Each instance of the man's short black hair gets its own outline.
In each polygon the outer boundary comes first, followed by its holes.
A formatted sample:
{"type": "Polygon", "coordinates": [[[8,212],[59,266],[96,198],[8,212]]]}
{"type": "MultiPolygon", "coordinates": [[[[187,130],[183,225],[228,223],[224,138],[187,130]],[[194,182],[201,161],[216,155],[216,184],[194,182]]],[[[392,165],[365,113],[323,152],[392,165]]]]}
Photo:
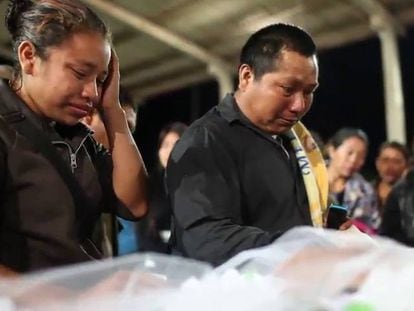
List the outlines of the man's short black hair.
{"type": "Polygon", "coordinates": [[[276,61],[279,55],[282,50],[287,50],[295,52],[307,57],[316,55],[316,47],[314,42],[310,35],[305,31],[297,26],[282,23],[278,23],[267,26],[252,34],[245,44],[242,49],[240,57],[240,66],[246,64],[250,66],[253,71],[256,80],[261,78],[264,74],[276,70],[276,61]]]}

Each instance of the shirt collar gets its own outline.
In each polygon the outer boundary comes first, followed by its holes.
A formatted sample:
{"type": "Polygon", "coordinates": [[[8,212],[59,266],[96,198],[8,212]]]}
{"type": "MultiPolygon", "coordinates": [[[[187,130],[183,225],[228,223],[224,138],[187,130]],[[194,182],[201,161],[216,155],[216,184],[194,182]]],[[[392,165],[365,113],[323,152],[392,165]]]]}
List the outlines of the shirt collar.
{"type": "Polygon", "coordinates": [[[255,125],[243,114],[238,105],[234,97],[234,93],[228,93],[216,108],[219,113],[220,113],[221,117],[225,119],[229,124],[236,122],[238,122],[271,140],[275,142],[275,138],[270,134],[262,130],[255,125]]]}
{"type": "Polygon", "coordinates": [[[234,97],[234,93],[228,93],[217,107],[217,109],[223,119],[224,118],[227,122],[231,123],[237,120],[239,120],[240,122],[241,116],[241,112],[234,97]]]}

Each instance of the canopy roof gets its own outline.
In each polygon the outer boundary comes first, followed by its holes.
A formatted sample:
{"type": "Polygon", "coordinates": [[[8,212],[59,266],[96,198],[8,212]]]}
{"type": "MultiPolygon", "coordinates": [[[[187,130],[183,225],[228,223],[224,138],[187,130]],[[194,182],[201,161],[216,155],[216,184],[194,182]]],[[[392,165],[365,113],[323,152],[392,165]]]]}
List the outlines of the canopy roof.
{"type": "MultiPolygon", "coordinates": [[[[392,23],[400,34],[404,34],[404,27],[414,22],[414,0],[242,0],[115,0],[111,1],[97,0],[83,0],[95,8],[111,27],[113,34],[115,47],[120,58],[122,82],[136,97],[144,98],[212,78],[211,68],[219,67],[235,74],[240,48],[250,34],[264,25],[276,22],[285,22],[297,24],[310,32],[316,40],[319,50],[339,46],[376,35],[376,28],[381,27],[381,23],[392,23]]],[[[7,58],[11,55],[10,41],[5,27],[0,27],[0,55],[7,58]]],[[[0,0],[0,13],[4,14],[8,1],[0,0]]]]}

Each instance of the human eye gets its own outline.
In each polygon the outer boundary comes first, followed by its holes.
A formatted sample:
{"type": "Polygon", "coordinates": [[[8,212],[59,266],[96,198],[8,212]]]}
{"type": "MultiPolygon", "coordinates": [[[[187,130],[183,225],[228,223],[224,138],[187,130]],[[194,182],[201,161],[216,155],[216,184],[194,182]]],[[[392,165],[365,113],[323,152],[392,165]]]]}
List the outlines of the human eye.
{"type": "Polygon", "coordinates": [[[347,148],[346,153],[347,156],[351,156],[355,155],[355,154],[354,150],[350,149],[348,149],[347,148]]]}
{"type": "Polygon", "coordinates": [[[98,78],[97,77],[96,82],[98,86],[103,86],[105,84],[106,78],[98,78]]]}
{"type": "Polygon", "coordinates": [[[86,78],[87,76],[87,74],[81,70],[73,68],[72,67],[72,71],[77,79],[82,80],[86,78]]]}
{"type": "Polygon", "coordinates": [[[317,89],[308,89],[310,90],[305,90],[304,93],[306,96],[310,96],[313,95],[316,90],[317,89]]]}
{"type": "Polygon", "coordinates": [[[382,162],[388,162],[390,159],[391,158],[385,157],[381,157],[378,159],[382,162]]]}
{"type": "Polygon", "coordinates": [[[279,87],[282,89],[283,95],[288,97],[289,96],[293,95],[295,91],[294,87],[287,85],[280,84],[279,87]]]}
{"type": "Polygon", "coordinates": [[[98,74],[96,78],[96,83],[98,86],[102,86],[106,83],[108,76],[109,75],[105,72],[101,72],[103,73],[98,74]]]}

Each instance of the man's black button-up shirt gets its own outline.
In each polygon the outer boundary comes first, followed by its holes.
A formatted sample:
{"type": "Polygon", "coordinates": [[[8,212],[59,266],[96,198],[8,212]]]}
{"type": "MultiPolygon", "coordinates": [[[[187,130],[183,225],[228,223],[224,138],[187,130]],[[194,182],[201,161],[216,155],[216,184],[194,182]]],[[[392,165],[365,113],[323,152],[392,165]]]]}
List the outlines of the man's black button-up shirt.
{"type": "Polygon", "coordinates": [[[217,265],[222,263],[239,252],[244,250],[269,244],[284,232],[292,227],[302,225],[311,225],[310,213],[303,180],[297,165],[295,156],[288,142],[281,144],[282,139],[276,139],[256,127],[241,113],[233,96],[228,94],[222,102],[193,124],[188,129],[177,143],[170,157],[167,169],[166,180],[169,198],[173,212],[172,243],[173,251],[187,257],[198,259],[217,265]]]}

